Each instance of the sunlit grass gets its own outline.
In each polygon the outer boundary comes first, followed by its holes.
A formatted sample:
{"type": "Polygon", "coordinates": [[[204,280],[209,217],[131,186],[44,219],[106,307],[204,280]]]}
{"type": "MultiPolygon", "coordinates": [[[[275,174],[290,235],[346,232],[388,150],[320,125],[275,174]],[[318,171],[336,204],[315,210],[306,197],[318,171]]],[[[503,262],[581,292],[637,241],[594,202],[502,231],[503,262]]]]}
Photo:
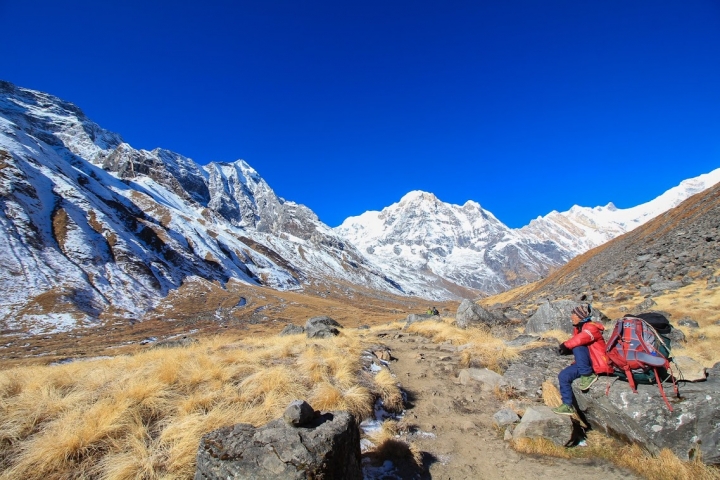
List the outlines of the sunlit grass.
{"type": "Polygon", "coordinates": [[[222,426],[247,423],[258,426],[280,416],[289,403],[296,399],[306,399],[317,410],[348,410],[360,419],[370,414],[376,397],[391,402],[401,395],[395,381],[381,376],[379,382],[361,371],[359,360],[363,345],[352,331],[332,339],[309,340],[302,336],[247,338],[212,337],[190,347],[151,350],[132,356],[54,366],[14,368],[0,373],[0,479],[33,479],[94,477],[105,478],[189,478],[193,475],[195,458],[201,435],[222,426]]]}

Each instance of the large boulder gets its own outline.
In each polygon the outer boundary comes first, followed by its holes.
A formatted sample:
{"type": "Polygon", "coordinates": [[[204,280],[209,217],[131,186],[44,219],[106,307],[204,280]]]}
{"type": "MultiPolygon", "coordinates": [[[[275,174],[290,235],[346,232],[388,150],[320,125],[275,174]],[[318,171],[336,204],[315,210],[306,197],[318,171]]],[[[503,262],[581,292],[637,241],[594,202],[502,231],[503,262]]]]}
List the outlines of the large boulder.
{"type": "Polygon", "coordinates": [[[534,406],[526,409],[524,414],[520,422],[513,431],[513,439],[517,440],[521,438],[545,438],[560,446],[564,446],[571,440],[573,431],[572,421],[569,416],[555,414],[548,406],[534,406]]]}
{"type": "Polygon", "coordinates": [[[343,328],[341,325],[329,316],[316,316],[307,320],[305,327],[307,338],[329,338],[339,334],[338,328],[343,328]]]}
{"type": "Polygon", "coordinates": [[[439,322],[443,321],[441,317],[437,315],[427,314],[409,314],[406,318],[406,322],[403,328],[407,328],[409,326],[414,323],[428,321],[439,322]]]}
{"type": "Polygon", "coordinates": [[[259,428],[246,424],[240,424],[215,430],[202,437],[197,456],[195,480],[217,480],[230,478],[275,479],[341,479],[362,480],[359,428],[355,419],[349,412],[330,412],[314,416],[310,422],[297,428],[283,418],[277,419],[259,428]]]}
{"type": "Polygon", "coordinates": [[[474,382],[480,383],[482,391],[492,391],[495,387],[500,385],[503,377],[499,374],[486,368],[469,368],[467,369],[463,369],[459,371],[458,376],[459,382],[463,385],[468,385],[474,382]]]}
{"type": "MultiPolygon", "coordinates": [[[[520,352],[518,357],[514,364],[522,364],[532,370],[525,370],[527,375],[537,378],[540,383],[547,381],[552,383],[558,387],[558,373],[573,362],[573,356],[562,356],[558,354],[556,344],[552,345],[537,347],[520,352]]],[[[517,368],[512,375],[518,375],[522,370],[517,368]]]]}
{"type": "Polygon", "coordinates": [[[304,327],[292,324],[287,324],[284,328],[279,334],[280,336],[284,336],[301,334],[305,333],[305,331],[304,327]]]}
{"type": "Polygon", "coordinates": [[[472,326],[486,326],[491,327],[503,323],[508,320],[502,314],[495,312],[491,312],[487,310],[468,299],[464,299],[458,308],[456,315],[456,323],[459,328],[466,328],[472,326]]]}
{"type": "Polygon", "coordinates": [[[657,453],[664,448],[670,449],[681,459],[686,461],[700,457],[704,463],[718,465],[720,460],[720,363],[708,371],[708,379],[703,382],[679,382],[680,398],[675,398],[671,384],[665,384],[664,388],[672,406],[673,412],[666,406],[656,385],[637,385],[638,394],[633,393],[626,382],[614,381],[606,395],[606,381],[597,382],[595,387],[584,393],[580,392],[576,385],[572,385],[578,405],[590,423],[596,428],[638,444],[652,453],[657,453]]]}
{"type": "MultiPolygon", "coordinates": [[[[572,333],[573,327],[570,317],[573,308],[579,305],[578,302],[567,300],[559,300],[553,302],[545,301],[530,318],[527,323],[525,329],[525,333],[541,333],[552,330],[560,330],[567,333],[572,333]]],[[[592,320],[601,323],[608,322],[610,319],[597,309],[593,309],[592,314],[592,320]]]]}

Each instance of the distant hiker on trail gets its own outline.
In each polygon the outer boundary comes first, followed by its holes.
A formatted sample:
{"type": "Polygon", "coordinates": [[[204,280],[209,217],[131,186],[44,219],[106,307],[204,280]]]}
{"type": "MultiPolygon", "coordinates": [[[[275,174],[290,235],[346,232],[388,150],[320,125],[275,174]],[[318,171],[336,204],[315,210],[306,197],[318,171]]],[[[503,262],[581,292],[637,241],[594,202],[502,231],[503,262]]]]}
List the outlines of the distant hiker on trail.
{"type": "Polygon", "coordinates": [[[425,314],[430,315],[439,315],[439,312],[436,307],[432,306],[434,307],[428,307],[427,313],[425,314]]]}
{"type": "Polygon", "coordinates": [[[567,415],[576,414],[573,405],[573,394],[571,385],[574,380],[580,378],[579,387],[582,391],[588,390],[598,379],[598,374],[613,374],[613,369],[608,363],[606,355],[606,344],[602,335],[604,328],[602,324],[591,320],[591,305],[574,307],[571,314],[571,320],[574,326],[573,337],[558,346],[558,352],[562,355],[574,355],[575,362],[561,371],[558,376],[561,396],[563,404],[553,410],[556,414],[567,415]]]}

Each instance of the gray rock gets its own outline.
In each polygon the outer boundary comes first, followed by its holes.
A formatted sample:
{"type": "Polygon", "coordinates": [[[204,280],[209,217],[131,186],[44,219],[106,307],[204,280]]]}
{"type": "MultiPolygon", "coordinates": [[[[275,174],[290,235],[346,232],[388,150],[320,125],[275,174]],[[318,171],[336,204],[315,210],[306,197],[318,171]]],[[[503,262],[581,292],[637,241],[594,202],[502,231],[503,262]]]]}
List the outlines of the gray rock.
{"type": "Polygon", "coordinates": [[[304,400],[295,400],[287,407],[283,415],[283,419],[290,425],[295,427],[304,426],[314,419],[315,415],[314,409],[304,400]]]}
{"type": "Polygon", "coordinates": [[[507,408],[503,408],[497,412],[493,415],[493,420],[496,426],[501,427],[514,424],[521,419],[513,410],[507,408]]]}
{"type": "Polygon", "coordinates": [[[467,328],[471,326],[486,326],[490,327],[503,323],[508,320],[499,313],[489,311],[480,306],[468,299],[464,299],[458,308],[456,315],[456,323],[459,328],[467,328]]]}
{"type": "Polygon", "coordinates": [[[679,382],[680,399],[674,397],[672,384],[665,384],[665,390],[673,408],[672,413],[663,401],[657,385],[637,385],[638,394],[634,394],[626,382],[614,381],[606,395],[606,388],[593,388],[585,393],[580,392],[577,386],[572,385],[578,405],[594,428],[641,445],[645,449],[656,454],[663,448],[671,449],[681,460],[687,461],[697,457],[698,450],[702,455],[702,461],[707,464],[720,465],[720,378],[711,368],[706,382],[679,382]]]}
{"type": "Polygon", "coordinates": [[[656,283],[651,284],[650,287],[653,292],[657,292],[671,290],[675,290],[681,287],[683,282],[679,281],[663,280],[665,281],[660,281],[656,283]]]}
{"type": "Polygon", "coordinates": [[[403,328],[407,328],[410,325],[414,323],[427,321],[440,322],[443,320],[440,316],[427,314],[409,314],[406,318],[406,322],[403,328]]]}
{"type": "Polygon", "coordinates": [[[499,385],[502,380],[502,376],[499,374],[486,368],[470,368],[459,371],[458,378],[462,385],[467,385],[473,382],[478,382],[482,384],[482,390],[488,391],[499,385]]]}
{"type": "Polygon", "coordinates": [[[516,440],[522,438],[545,438],[560,446],[566,445],[571,438],[573,429],[572,422],[569,416],[556,414],[546,405],[527,408],[520,422],[513,431],[513,439],[516,440]]]}
{"type": "Polygon", "coordinates": [[[560,300],[553,302],[545,301],[530,318],[527,323],[525,329],[525,333],[541,333],[552,330],[560,330],[567,333],[572,333],[572,324],[570,318],[571,312],[574,307],[578,306],[577,302],[566,300],[560,300]]]}
{"type": "Polygon", "coordinates": [[[513,392],[531,398],[540,396],[541,391],[541,387],[544,380],[543,376],[541,376],[536,368],[520,363],[516,363],[509,366],[502,377],[502,386],[511,388],[513,392]]]}
{"type": "Polygon", "coordinates": [[[657,305],[657,303],[653,300],[651,298],[647,298],[637,306],[635,310],[640,312],[647,311],[648,311],[653,307],[657,305]]]}
{"type": "Polygon", "coordinates": [[[688,318],[687,318],[680,320],[678,323],[678,325],[687,327],[692,328],[699,328],[699,326],[698,322],[688,318]]]}
{"type": "Polygon", "coordinates": [[[260,428],[247,424],[240,424],[215,430],[202,437],[197,455],[195,480],[209,480],[235,478],[262,479],[339,479],[362,480],[359,430],[355,418],[347,412],[329,412],[317,416],[310,424],[297,428],[287,424],[283,419],[277,419],[260,428]]]}
{"type": "Polygon", "coordinates": [[[508,346],[513,347],[519,347],[527,344],[532,342],[540,340],[539,336],[523,334],[518,336],[511,340],[503,342],[508,346]]]}
{"type": "Polygon", "coordinates": [[[279,334],[279,336],[284,336],[300,334],[306,333],[304,327],[292,324],[287,324],[284,328],[279,334]]]}
{"type": "Polygon", "coordinates": [[[675,328],[672,328],[670,333],[665,335],[665,336],[671,340],[671,349],[682,347],[686,342],[686,337],[684,333],[680,330],[675,328]]]}
{"type": "Polygon", "coordinates": [[[171,339],[158,342],[152,348],[170,348],[185,347],[194,345],[200,342],[196,339],[188,337],[184,337],[176,339],[171,339]]]}
{"type": "Polygon", "coordinates": [[[307,320],[305,327],[307,338],[329,338],[337,335],[341,332],[336,328],[343,328],[341,325],[329,316],[316,316],[307,320]]]}

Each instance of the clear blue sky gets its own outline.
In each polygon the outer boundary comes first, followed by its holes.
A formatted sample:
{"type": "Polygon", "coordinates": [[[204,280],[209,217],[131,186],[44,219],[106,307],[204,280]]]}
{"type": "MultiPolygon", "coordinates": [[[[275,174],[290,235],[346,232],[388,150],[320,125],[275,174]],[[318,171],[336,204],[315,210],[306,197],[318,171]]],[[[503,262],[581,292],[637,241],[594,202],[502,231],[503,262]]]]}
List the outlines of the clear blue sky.
{"type": "Polygon", "coordinates": [[[625,208],[647,201],[683,180],[720,167],[720,1],[634,0],[336,1],[258,1],[0,0],[0,78],[72,101],[102,127],[118,133],[135,148],[174,150],[201,163],[246,159],[281,197],[310,206],[330,227],[367,210],[380,210],[414,189],[432,192],[445,202],[460,204],[474,199],[511,227],[521,227],[534,217],[575,205],[596,206],[612,201],[625,208]]]}

